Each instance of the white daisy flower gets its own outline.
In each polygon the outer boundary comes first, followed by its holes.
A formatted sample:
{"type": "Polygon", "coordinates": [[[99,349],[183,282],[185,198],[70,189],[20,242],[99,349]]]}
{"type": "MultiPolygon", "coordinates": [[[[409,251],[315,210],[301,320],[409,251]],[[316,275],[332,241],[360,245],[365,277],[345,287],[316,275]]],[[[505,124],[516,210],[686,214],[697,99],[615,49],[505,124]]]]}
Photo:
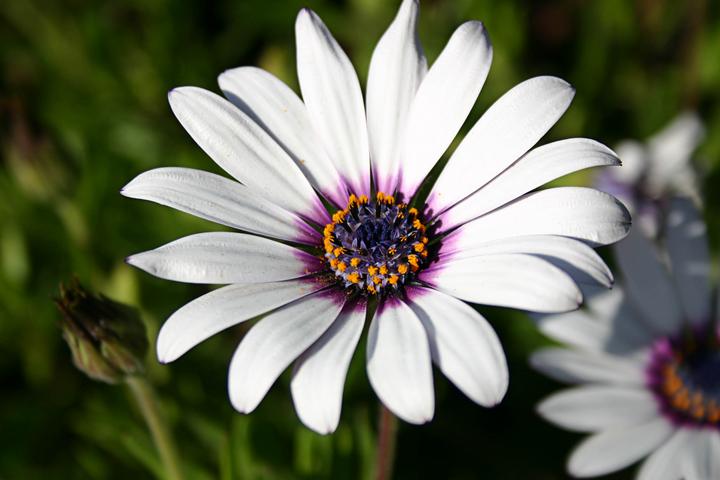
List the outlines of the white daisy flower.
{"type": "Polygon", "coordinates": [[[646,144],[633,140],[625,140],[615,148],[623,163],[623,169],[603,169],[596,177],[595,186],[601,190],[613,194],[624,203],[647,234],[653,236],[657,234],[661,213],[662,201],[676,195],[688,197],[701,204],[697,176],[691,162],[694,153],[704,138],[705,129],[700,118],[694,112],[684,112],[671,121],[667,126],[647,140],[646,144]]]}
{"type": "Polygon", "coordinates": [[[184,127],[207,154],[237,181],[200,171],[166,167],[141,174],[124,188],[123,195],[157,202],[249,233],[202,233],[130,257],[127,262],[161,278],[185,282],[230,285],[203,296],[175,312],[161,328],[156,349],[161,362],[170,362],[221,330],[264,314],[241,342],[230,364],[229,392],[232,405],[241,412],[253,411],[280,374],[294,361],[291,391],[299,418],[319,433],[333,432],[338,423],[345,375],[365,322],[368,299],[374,313],[368,332],[367,372],[374,391],[391,411],[412,424],[430,421],[434,411],[432,361],[465,394],[480,405],[495,405],[505,394],[509,377],[500,341],[486,320],[463,301],[545,312],[575,310],[583,298],[568,271],[610,285],[611,273],[590,246],[612,243],[628,234],[629,214],[614,197],[588,188],[559,188],[527,193],[549,181],[582,168],[620,164],[614,152],[593,140],[574,138],[531,149],[566,110],[575,92],[564,80],[538,76],[515,87],[489,108],[452,155],[426,200],[415,195],[427,174],[450,145],[476,100],[491,65],[492,49],[481,22],[468,22],[459,27],[429,70],[415,31],[418,3],[406,0],[374,51],[370,67],[365,106],[356,73],[344,52],[315,13],[302,9],[296,23],[298,74],[303,100],[270,73],[248,66],[221,73],[218,83],[228,99],[195,87],[177,88],[168,95],[171,107],[184,127]]]}
{"type": "Polygon", "coordinates": [[[541,331],[572,348],[548,348],[535,353],[530,360],[534,367],[557,380],[581,385],[550,396],[537,407],[544,418],[566,429],[593,433],[574,450],[568,462],[568,471],[577,478],[598,476],[624,468],[647,456],[636,478],[643,480],[710,480],[720,478],[720,335],[709,283],[710,262],[703,219],[688,199],[672,201],[666,225],[667,258],[661,259],[653,245],[635,230],[616,247],[616,255],[624,276],[625,289],[615,288],[588,301],[589,310],[551,316],[540,320],[541,331]]]}

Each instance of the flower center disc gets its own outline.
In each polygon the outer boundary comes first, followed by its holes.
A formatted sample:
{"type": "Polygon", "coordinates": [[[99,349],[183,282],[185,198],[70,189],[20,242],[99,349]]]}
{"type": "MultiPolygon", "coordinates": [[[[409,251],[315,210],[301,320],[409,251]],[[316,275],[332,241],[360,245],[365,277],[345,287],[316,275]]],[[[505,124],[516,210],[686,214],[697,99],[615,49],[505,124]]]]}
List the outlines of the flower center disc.
{"type": "Polygon", "coordinates": [[[347,207],[336,212],[332,217],[333,221],[324,227],[324,250],[330,269],[344,288],[366,295],[385,294],[395,292],[410,280],[424,265],[428,256],[427,247],[428,239],[425,235],[426,228],[419,216],[418,210],[401,203],[396,203],[393,196],[378,192],[375,199],[371,202],[365,194],[358,197],[350,195],[347,207]]]}
{"type": "Polygon", "coordinates": [[[653,356],[649,370],[650,385],[659,401],[662,410],[673,420],[682,424],[690,424],[720,428],[720,351],[713,349],[693,340],[681,346],[680,342],[664,339],[654,345],[653,356]]]}

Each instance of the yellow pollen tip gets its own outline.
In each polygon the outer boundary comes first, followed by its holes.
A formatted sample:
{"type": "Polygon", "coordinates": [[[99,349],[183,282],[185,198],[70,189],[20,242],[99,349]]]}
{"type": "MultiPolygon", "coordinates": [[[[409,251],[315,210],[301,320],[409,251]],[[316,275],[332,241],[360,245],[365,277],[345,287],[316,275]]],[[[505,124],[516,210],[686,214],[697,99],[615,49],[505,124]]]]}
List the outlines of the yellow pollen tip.
{"type": "Polygon", "coordinates": [[[358,204],[364,204],[368,203],[369,200],[367,196],[365,195],[361,195],[358,199],[358,204]]]}
{"type": "Polygon", "coordinates": [[[416,267],[420,266],[419,265],[417,256],[413,254],[409,255],[408,255],[407,259],[411,266],[416,267]]]}
{"type": "Polygon", "coordinates": [[[412,216],[416,216],[418,215],[418,211],[417,209],[413,207],[408,210],[408,214],[412,216]]]}
{"type": "Polygon", "coordinates": [[[351,206],[355,204],[358,200],[357,196],[354,194],[350,194],[348,202],[348,206],[351,206]]]}
{"type": "Polygon", "coordinates": [[[347,268],[347,265],[343,262],[339,262],[337,265],[337,267],[340,272],[344,272],[347,268]]]}
{"type": "Polygon", "coordinates": [[[371,294],[375,294],[376,293],[376,289],[373,284],[369,284],[368,286],[367,284],[367,289],[371,294]]]}
{"type": "Polygon", "coordinates": [[[340,262],[339,261],[337,258],[334,258],[330,259],[330,264],[332,268],[336,268],[340,262]]]}
{"type": "Polygon", "coordinates": [[[423,244],[427,244],[429,241],[430,240],[426,237],[424,235],[421,239],[421,241],[423,244]]]}
{"type": "Polygon", "coordinates": [[[398,282],[399,278],[398,276],[393,274],[388,279],[388,283],[392,285],[396,285],[398,282]]]}
{"type": "Polygon", "coordinates": [[[423,250],[420,254],[423,258],[427,258],[428,256],[428,252],[427,250],[423,250]]]}
{"type": "Polygon", "coordinates": [[[357,267],[360,263],[361,260],[358,258],[356,257],[351,259],[350,263],[352,267],[357,267]]]}
{"type": "Polygon", "coordinates": [[[345,249],[342,247],[337,247],[333,250],[333,254],[336,256],[334,257],[338,257],[345,252],[345,249]]]}
{"type": "Polygon", "coordinates": [[[352,272],[354,273],[350,273],[347,277],[347,280],[354,284],[358,283],[359,281],[360,276],[359,275],[357,272],[352,272]]]}
{"type": "Polygon", "coordinates": [[[376,275],[378,271],[378,268],[374,266],[369,266],[367,270],[369,275],[376,275]]]}
{"type": "Polygon", "coordinates": [[[377,192],[376,197],[376,199],[378,202],[382,202],[384,200],[385,196],[386,195],[382,192],[377,192]]]}
{"type": "Polygon", "coordinates": [[[373,283],[376,284],[376,285],[381,283],[382,279],[381,277],[377,276],[373,276],[372,279],[373,283]]]}
{"type": "Polygon", "coordinates": [[[391,255],[395,255],[396,253],[396,249],[394,247],[390,247],[388,250],[388,254],[391,255]]]}
{"type": "Polygon", "coordinates": [[[381,265],[379,269],[379,273],[382,275],[386,275],[388,273],[388,269],[385,265],[381,265]]]}
{"type": "Polygon", "coordinates": [[[408,271],[408,265],[406,264],[401,264],[399,265],[398,266],[398,273],[400,273],[402,275],[406,274],[408,271]]]}
{"type": "Polygon", "coordinates": [[[423,251],[425,247],[426,246],[422,243],[420,242],[413,244],[413,249],[417,252],[419,253],[423,251]]]}

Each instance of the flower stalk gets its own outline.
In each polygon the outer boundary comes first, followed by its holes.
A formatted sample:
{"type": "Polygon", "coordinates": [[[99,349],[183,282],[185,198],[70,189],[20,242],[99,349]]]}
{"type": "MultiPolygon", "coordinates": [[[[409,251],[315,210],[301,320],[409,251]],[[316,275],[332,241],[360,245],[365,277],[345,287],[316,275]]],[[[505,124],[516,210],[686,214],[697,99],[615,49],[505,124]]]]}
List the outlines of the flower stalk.
{"type": "Polygon", "coordinates": [[[388,480],[392,477],[395,455],[397,428],[398,424],[397,417],[386,407],[381,404],[379,419],[376,465],[376,480],[388,480]]]}
{"type": "Polygon", "coordinates": [[[144,377],[137,376],[130,376],[125,380],[133,396],[150,431],[154,443],[157,449],[168,480],[182,480],[182,476],[179,462],[175,446],[168,428],[161,414],[158,400],[153,388],[144,377]]]}

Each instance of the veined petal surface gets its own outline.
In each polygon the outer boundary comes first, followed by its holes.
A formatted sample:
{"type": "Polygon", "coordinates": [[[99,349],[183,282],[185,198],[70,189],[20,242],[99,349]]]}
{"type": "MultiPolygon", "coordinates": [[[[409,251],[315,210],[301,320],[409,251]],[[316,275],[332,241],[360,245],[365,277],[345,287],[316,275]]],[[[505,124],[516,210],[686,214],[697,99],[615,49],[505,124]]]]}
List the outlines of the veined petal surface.
{"type": "Polygon", "coordinates": [[[295,365],[291,386],[293,400],[298,416],[304,424],[318,433],[325,434],[334,432],[339,422],[345,378],[365,323],[366,307],[364,303],[347,304],[339,316],[322,336],[307,350],[300,356],[295,365]]]}
{"type": "Polygon", "coordinates": [[[157,342],[157,355],[160,362],[165,363],[173,361],[198,344],[225,329],[250,319],[322,289],[322,284],[311,280],[299,279],[280,282],[229,285],[208,293],[188,303],[171,315],[165,322],[159,332],[157,342]]]}
{"type": "Polygon", "coordinates": [[[325,149],[350,191],[358,195],[370,193],[370,170],[367,126],[361,88],[354,68],[347,56],[319,17],[309,9],[302,9],[298,15],[295,28],[296,34],[297,62],[298,77],[304,101],[312,123],[325,149]]]}
{"type": "Polygon", "coordinates": [[[318,244],[320,235],[295,214],[273,203],[244,185],[221,176],[199,170],[169,167],[150,170],[139,175],[122,189],[121,194],[127,197],[152,201],[196,216],[217,223],[248,232],[290,241],[309,244],[318,244]]]}
{"type": "Polygon", "coordinates": [[[280,206],[320,223],[327,219],[327,213],[306,178],[285,151],[253,120],[227,100],[209,91],[195,87],[181,87],[172,90],[168,95],[171,108],[179,121],[200,147],[220,166],[238,180],[280,206]]]}
{"type": "Polygon", "coordinates": [[[299,356],[315,342],[333,323],[343,308],[344,297],[333,292],[322,292],[304,297],[274,311],[257,323],[243,338],[230,363],[228,388],[232,404],[239,412],[248,413],[255,409],[280,374],[299,356]]]}
{"type": "Polygon", "coordinates": [[[189,283],[223,284],[238,283],[257,283],[284,280],[302,277],[313,273],[320,267],[319,260],[307,253],[275,241],[248,234],[221,232],[211,232],[187,236],[152,250],[130,256],[126,261],[130,264],[160,278],[189,283]]]}
{"type": "Polygon", "coordinates": [[[532,78],[519,84],[507,92],[487,110],[463,140],[450,158],[434,186],[432,195],[439,211],[453,205],[477,190],[502,172],[538,142],[563,114],[569,106],[576,91],[565,81],[555,77],[544,76],[532,78]]]}
{"type": "Polygon", "coordinates": [[[420,85],[410,108],[402,151],[401,179],[400,190],[409,199],[451,143],[470,112],[485,81],[492,61],[492,47],[482,22],[472,21],[463,24],[454,32],[448,43],[431,67],[420,85]]]}
{"type": "Polygon", "coordinates": [[[427,336],[422,324],[410,307],[398,300],[387,300],[379,308],[371,323],[368,335],[367,350],[367,372],[371,385],[384,405],[396,415],[409,423],[420,424],[431,420],[434,413],[434,396],[430,350],[427,336]]]}
{"type": "Polygon", "coordinates": [[[223,72],[218,79],[219,86],[227,98],[265,130],[285,151],[293,160],[314,187],[326,197],[341,206],[347,199],[347,192],[335,166],[323,147],[315,131],[304,103],[292,89],[279,79],[265,70],[255,67],[240,67],[223,72]]]}
{"type": "Polygon", "coordinates": [[[418,9],[418,0],[404,0],[394,20],[378,43],[373,53],[369,69],[367,87],[367,120],[373,173],[377,190],[391,194],[395,191],[398,180],[402,142],[410,106],[427,69],[427,62],[416,32],[418,9]]]}

